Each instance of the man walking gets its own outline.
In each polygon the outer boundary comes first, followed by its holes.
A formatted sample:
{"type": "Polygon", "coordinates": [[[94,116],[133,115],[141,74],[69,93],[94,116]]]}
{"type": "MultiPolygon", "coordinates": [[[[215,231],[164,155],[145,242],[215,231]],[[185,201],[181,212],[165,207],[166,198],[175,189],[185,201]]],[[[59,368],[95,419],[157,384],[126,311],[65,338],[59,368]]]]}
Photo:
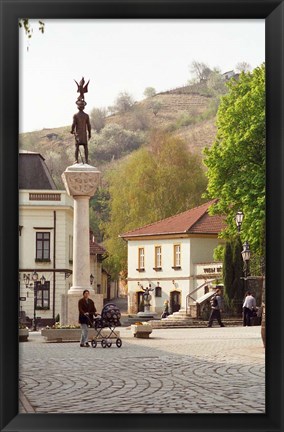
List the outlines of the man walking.
{"type": "Polygon", "coordinates": [[[220,327],[224,327],[224,325],[221,320],[221,314],[223,306],[223,300],[221,296],[221,290],[217,288],[216,292],[210,301],[211,305],[211,312],[209,320],[207,327],[212,327],[212,325],[215,318],[220,326],[220,327]]]}
{"type": "Polygon", "coordinates": [[[245,299],[243,305],[243,326],[251,326],[251,319],[253,315],[253,311],[255,310],[256,306],[256,301],[251,292],[249,290],[245,295],[245,299]]]}
{"type": "Polygon", "coordinates": [[[93,323],[93,317],[96,313],[96,309],[93,301],[89,297],[89,291],[84,289],[83,293],[83,297],[79,300],[78,304],[79,314],[79,322],[81,326],[82,333],[81,334],[80,347],[88,347],[90,346],[88,342],[88,325],[93,323]]]}

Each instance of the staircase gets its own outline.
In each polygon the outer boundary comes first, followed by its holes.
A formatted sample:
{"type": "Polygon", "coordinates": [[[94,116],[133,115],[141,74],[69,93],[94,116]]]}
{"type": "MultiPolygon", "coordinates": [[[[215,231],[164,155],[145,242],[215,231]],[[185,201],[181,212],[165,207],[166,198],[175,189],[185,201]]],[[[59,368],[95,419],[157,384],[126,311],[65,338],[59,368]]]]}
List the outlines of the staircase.
{"type": "MultiPolygon", "coordinates": [[[[207,327],[207,321],[202,320],[193,318],[187,314],[185,309],[181,309],[177,312],[175,312],[167,317],[159,320],[154,320],[148,321],[154,329],[167,328],[186,328],[207,327]]],[[[242,326],[242,318],[221,318],[224,325],[229,327],[234,326],[242,326]]],[[[218,326],[218,323],[214,321],[213,326],[218,326]]]]}

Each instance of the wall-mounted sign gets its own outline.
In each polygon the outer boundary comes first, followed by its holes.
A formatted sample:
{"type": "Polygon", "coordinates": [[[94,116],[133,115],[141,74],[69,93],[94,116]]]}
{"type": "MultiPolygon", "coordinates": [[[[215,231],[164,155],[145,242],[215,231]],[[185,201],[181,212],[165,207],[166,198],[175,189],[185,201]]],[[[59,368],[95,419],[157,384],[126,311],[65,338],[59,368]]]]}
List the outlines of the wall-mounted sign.
{"type": "Polygon", "coordinates": [[[220,262],[216,263],[212,263],[196,264],[195,267],[195,274],[196,276],[209,275],[217,276],[221,275],[222,271],[222,263],[220,262]]]}

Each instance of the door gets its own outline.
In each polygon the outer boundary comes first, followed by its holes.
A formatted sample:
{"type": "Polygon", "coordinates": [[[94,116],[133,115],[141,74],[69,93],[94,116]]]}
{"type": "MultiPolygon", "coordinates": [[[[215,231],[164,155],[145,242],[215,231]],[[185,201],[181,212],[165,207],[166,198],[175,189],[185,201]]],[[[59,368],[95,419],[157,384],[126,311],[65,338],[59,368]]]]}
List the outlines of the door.
{"type": "Polygon", "coordinates": [[[171,313],[177,312],[180,310],[181,304],[181,300],[180,302],[181,295],[179,291],[172,291],[170,294],[170,303],[171,313]]]}
{"type": "Polygon", "coordinates": [[[144,296],[144,291],[141,291],[137,292],[137,302],[138,308],[137,312],[144,312],[144,299],[143,294],[144,296]]]}

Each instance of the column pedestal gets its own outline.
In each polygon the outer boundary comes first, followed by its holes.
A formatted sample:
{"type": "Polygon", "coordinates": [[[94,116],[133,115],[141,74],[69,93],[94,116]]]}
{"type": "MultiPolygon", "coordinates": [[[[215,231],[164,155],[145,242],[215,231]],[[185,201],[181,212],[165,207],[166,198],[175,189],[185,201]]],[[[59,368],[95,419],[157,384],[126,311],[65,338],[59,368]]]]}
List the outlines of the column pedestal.
{"type": "Polygon", "coordinates": [[[90,292],[90,297],[94,300],[95,294],[93,289],[90,285],[90,250],[89,219],[89,200],[95,193],[100,181],[100,171],[95,167],[85,164],[80,163],[68,167],[62,175],[62,178],[68,195],[72,196],[74,200],[74,215],[73,238],[73,273],[72,278],[73,282],[71,287],[68,292],[67,309],[67,318],[68,324],[78,324],[78,301],[82,296],[83,290],[88,289],[90,292]]]}

